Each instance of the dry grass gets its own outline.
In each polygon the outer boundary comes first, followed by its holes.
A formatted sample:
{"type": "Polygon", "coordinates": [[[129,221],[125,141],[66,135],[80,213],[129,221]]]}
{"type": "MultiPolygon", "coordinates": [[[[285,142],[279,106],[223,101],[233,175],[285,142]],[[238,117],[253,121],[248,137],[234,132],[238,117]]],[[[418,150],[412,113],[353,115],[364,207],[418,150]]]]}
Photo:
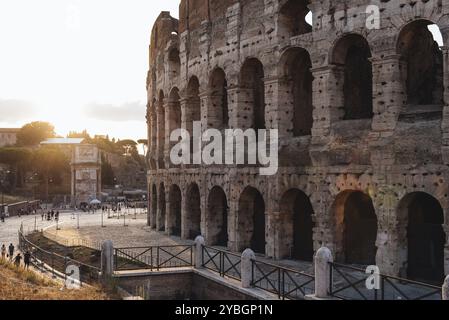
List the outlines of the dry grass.
{"type": "Polygon", "coordinates": [[[7,261],[0,260],[0,300],[110,300],[114,298],[99,287],[86,287],[79,290],[70,290],[63,288],[63,285],[48,279],[33,271],[26,270],[22,267],[18,268],[7,261]]]}

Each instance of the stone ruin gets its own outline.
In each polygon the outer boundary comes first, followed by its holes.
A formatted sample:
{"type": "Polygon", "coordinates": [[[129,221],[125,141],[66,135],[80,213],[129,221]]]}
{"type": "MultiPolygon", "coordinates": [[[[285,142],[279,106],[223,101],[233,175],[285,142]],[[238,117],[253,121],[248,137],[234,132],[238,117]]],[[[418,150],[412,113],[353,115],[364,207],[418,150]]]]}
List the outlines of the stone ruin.
{"type": "Polygon", "coordinates": [[[163,11],[152,28],[147,84],[148,98],[147,119],[150,154],[148,158],[149,226],[171,235],[191,240],[202,233],[207,245],[219,245],[240,252],[247,248],[275,259],[296,259],[312,261],[313,254],[323,246],[330,248],[337,262],[360,265],[377,264],[383,273],[442,283],[444,274],[449,274],[449,46],[449,0],[181,0],[178,19],[163,11]],[[280,169],[275,176],[261,176],[254,166],[218,166],[190,165],[174,166],[170,161],[170,134],[174,129],[183,128],[191,131],[193,121],[201,121],[203,128],[278,129],[280,169]],[[381,28],[367,28],[368,5],[379,6],[381,28]],[[443,37],[444,46],[439,47],[428,27],[436,24],[443,37]]]}

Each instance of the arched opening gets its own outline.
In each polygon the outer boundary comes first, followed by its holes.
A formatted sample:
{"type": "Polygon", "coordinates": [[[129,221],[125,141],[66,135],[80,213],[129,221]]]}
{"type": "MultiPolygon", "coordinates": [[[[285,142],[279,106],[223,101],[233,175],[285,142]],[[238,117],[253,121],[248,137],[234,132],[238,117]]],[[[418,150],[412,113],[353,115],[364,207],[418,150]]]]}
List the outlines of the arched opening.
{"type": "Polygon", "coordinates": [[[157,219],[158,203],[157,186],[153,184],[152,188],[151,207],[151,228],[156,229],[157,225],[157,219]]]}
{"type": "Polygon", "coordinates": [[[199,89],[200,87],[198,78],[196,76],[192,76],[189,81],[187,88],[187,113],[189,122],[200,121],[201,121],[201,110],[199,93],[199,89]]]}
{"type": "Polygon", "coordinates": [[[299,48],[294,48],[286,51],[281,60],[283,67],[283,74],[284,78],[282,83],[285,94],[281,95],[287,100],[283,104],[288,108],[288,115],[292,116],[293,132],[293,137],[310,135],[313,125],[313,105],[312,101],[313,93],[312,88],[313,76],[310,70],[312,66],[310,56],[306,50],[299,48]]]}
{"type": "Polygon", "coordinates": [[[201,104],[199,94],[199,81],[196,76],[191,77],[187,87],[186,115],[186,128],[190,135],[190,150],[192,159],[191,160],[193,163],[193,158],[195,153],[193,131],[193,123],[201,121],[201,104]]]}
{"type": "Polygon", "coordinates": [[[308,196],[303,192],[297,189],[293,189],[284,194],[281,200],[281,218],[279,231],[279,247],[280,251],[279,254],[280,258],[291,258],[306,261],[312,261],[314,253],[313,236],[313,230],[314,226],[313,217],[314,214],[312,205],[308,196]]]}
{"type": "Polygon", "coordinates": [[[212,73],[209,83],[210,97],[209,96],[210,102],[209,100],[210,105],[208,117],[208,122],[213,128],[220,129],[225,129],[229,127],[229,114],[228,103],[227,84],[226,75],[222,68],[216,68],[212,73]]]}
{"type": "Polygon", "coordinates": [[[343,86],[344,104],[344,114],[343,118],[346,120],[359,119],[370,119],[373,115],[373,106],[372,102],[373,94],[372,82],[373,82],[371,58],[371,51],[368,42],[362,36],[354,34],[349,34],[340,39],[335,46],[333,53],[333,62],[344,69],[344,82],[343,86]]]}
{"type": "Polygon", "coordinates": [[[266,128],[265,117],[265,97],[264,74],[264,69],[262,64],[258,59],[250,58],[243,64],[240,74],[240,86],[241,92],[245,94],[245,103],[247,110],[251,110],[250,120],[251,118],[251,127],[257,130],[266,128]]]}
{"type": "Polygon", "coordinates": [[[265,204],[262,194],[256,189],[248,186],[243,192],[239,200],[238,222],[237,227],[239,239],[239,249],[244,250],[250,248],[255,252],[261,254],[265,254],[265,248],[266,244],[265,235],[265,204]]]}
{"type": "Polygon", "coordinates": [[[310,12],[307,6],[310,2],[309,0],[288,0],[282,7],[280,11],[279,20],[279,28],[283,31],[281,35],[285,34],[288,38],[311,32],[312,28],[311,24],[307,21],[306,17],[310,12]]]}
{"type": "Polygon", "coordinates": [[[169,117],[168,121],[169,125],[169,133],[170,133],[177,129],[180,129],[182,124],[182,118],[180,102],[179,90],[176,87],[171,90],[169,97],[168,105],[169,107],[169,117]]]}
{"type": "Polygon", "coordinates": [[[376,245],[377,235],[377,218],[372,200],[369,196],[362,192],[358,191],[346,191],[337,196],[333,208],[336,220],[336,242],[337,260],[347,264],[368,265],[374,265],[376,262],[376,257],[377,249],[376,245]]]}
{"type": "Polygon", "coordinates": [[[157,126],[158,148],[158,154],[159,168],[165,168],[164,160],[165,138],[166,133],[165,130],[165,117],[164,92],[161,90],[159,94],[158,106],[157,113],[157,126]]]}
{"type": "Polygon", "coordinates": [[[188,187],[187,191],[187,195],[186,204],[187,204],[186,211],[186,221],[185,225],[187,229],[185,231],[185,237],[188,239],[194,240],[197,236],[201,235],[201,200],[199,187],[195,182],[188,187]]]}
{"type": "Polygon", "coordinates": [[[444,220],[444,213],[439,201],[427,193],[418,192],[407,195],[401,202],[399,208],[399,217],[401,219],[401,225],[407,225],[407,237],[403,241],[407,248],[408,255],[407,268],[407,275],[409,279],[433,283],[440,285],[444,279],[445,274],[444,265],[444,249],[446,241],[446,235],[443,228],[444,220]]]}
{"type": "Polygon", "coordinates": [[[406,82],[404,86],[406,90],[407,98],[407,104],[409,107],[418,106],[441,106],[444,104],[443,99],[444,88],[443,79],[443,54],[434,38],[433,34],[429,29],[431,22],[424,20],[417,20],[404,27],[399,36],[398,41],[398,52],[405,63],[406,67],[406,82]]]}
{"type": "Polygon", "coordinates": [[[180,61],[179,50],[175,48],[174,48],[169,51],[168,58],[169,78],[174,78],[179,76],[180,74],[181,63],[180,61]]]}
{"type": "Polygon", "coordinates": [[[165,189],[165,185],[162,183],[160,186],[159,194],[158,215],[157,220],[158,218],[158,223],[157,225],[158,231],[166,231],[166,223],[165,225],[166,219],[166,206],[165,189]]]}
{"type": "Polygon", "coordinates": [[[208,198],[207,217],[207,232],[206,230],[207,242],[211,245],[215,245],[220,246],[227,247],[228,241],[228,209],[229,211],[226,194],[223,189],[219,187],[214,187],[211,191],[208,198]]]}
{"type": "Polygon", "coordinates": [[[170,225],[170,235],[181,236],[181,226],[182,218],[181,214],[182,198],[182,194],[180,189],[177,185],[173,185],[170,190],[169,197],[169,209],[170,215],[169,219],[170,225]]]}

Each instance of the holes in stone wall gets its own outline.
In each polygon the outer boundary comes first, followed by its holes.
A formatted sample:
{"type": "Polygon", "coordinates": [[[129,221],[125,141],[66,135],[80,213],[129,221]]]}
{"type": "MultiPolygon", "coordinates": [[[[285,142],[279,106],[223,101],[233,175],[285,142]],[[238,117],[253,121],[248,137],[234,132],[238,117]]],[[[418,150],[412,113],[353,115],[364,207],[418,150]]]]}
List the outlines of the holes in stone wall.
{"type": "Polygon", "coordinates": [[[210,115],[208,118],[208,122],[216,129],[225,129],[229,127],[229,114],[228,101],[227,84],[226,75],[222,68],[216,68],[212,73],[210,77],[209,86],[210,93],[209,100],[211,110],[210,115]]]}

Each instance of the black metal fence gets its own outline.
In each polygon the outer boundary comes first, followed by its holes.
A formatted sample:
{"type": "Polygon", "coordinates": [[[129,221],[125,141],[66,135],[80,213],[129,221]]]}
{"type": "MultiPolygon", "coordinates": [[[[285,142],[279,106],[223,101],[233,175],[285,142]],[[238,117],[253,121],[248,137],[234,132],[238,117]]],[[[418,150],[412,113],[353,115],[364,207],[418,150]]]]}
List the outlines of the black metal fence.
{"type": "Polygon", "coordinates": [[[291,269],[286,268],[260,261],[252,260],[252,286],[253,286],[278,295],[279,299],[285,300],[286,299],[297,300],[304,299],[305,295],[313,294],[314,290],[315,278],[311,275],[291,269]]]}
{"type": "Polygon", "coordinates": [[[356,267],[344,265],[336,263],[330,263],[330,285],[329,292],[330,296],[346,300],[442,300],[442,288],[437,286],[380,274],[378,275],[379,285],[378,289],[368,289],[367,280],[370,275],[364,270],[356,267]]]}
{"type": "Polygon", "coordinates": [[[228,277],[237,280],[241,280],[241,256],[236,254],[235,254],[215,248],[206,246],[202,246],[202,266],[207,269],[215,272],[219,273],[221,277],[228,277]]]}
{"type": "Polygon", "coordinates": [[[31,255],[31,264],[43,272],[50,272],[55,277],[62,276],[66,282],[68,278],[75,278],[80,281],[80,284],[85,283],[94,283],[99,280],[100,268],[58,254],[57,253],[45,250],[34,244],[27,239],[22,232],[19,232],[19,248],[24,253],[28,251],[31,255]],[[73,274],[74,268],[68,268],[71,266],[79,270],[79,275],[73,274]]]}
{"type": "Polygon", "coordinates": [[[153,270],[187,267],[193,267],[193,245],[176,245],[174,246],[162,246],[142,247],[114,248],[115,271],[127,271],[144,269],[153,270]]]}

